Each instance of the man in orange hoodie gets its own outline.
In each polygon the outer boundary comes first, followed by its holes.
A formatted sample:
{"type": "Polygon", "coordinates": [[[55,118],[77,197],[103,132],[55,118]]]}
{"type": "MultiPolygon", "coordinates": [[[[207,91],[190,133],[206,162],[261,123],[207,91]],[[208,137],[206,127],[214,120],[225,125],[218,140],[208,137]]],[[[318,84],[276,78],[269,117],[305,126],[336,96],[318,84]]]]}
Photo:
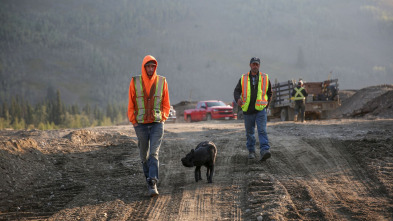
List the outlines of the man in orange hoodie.
{"type": "Polygon", "coordinates": [[[162,141],[164,133],[164,122],[168,117],[170,109],[170,105],[168,87],[165,77],[160,76],[156,74],[157,65],[157,61],[152,55],[147,55],[143,60],[141,68],[141,75],[132,77],[129,88],[129,94],[128,115],[129,121],[133,124],[138,140],[138,148],[139,148],[143,171],[147,182],[149,195],[154,196],[158,195],[157,184],[159,176],[158,174],[159,170],[159,151],[162,141]]]}

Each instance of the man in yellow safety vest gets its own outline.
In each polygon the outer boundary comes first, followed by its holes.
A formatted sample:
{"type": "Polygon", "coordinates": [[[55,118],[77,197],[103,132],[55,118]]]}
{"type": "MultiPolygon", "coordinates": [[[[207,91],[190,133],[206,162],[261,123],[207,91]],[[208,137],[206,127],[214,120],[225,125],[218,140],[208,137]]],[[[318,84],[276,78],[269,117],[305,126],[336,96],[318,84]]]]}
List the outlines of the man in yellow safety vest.
{"type": "Polygon", "coordinates": [[[293,100],[295,101],[295,107],[294,122],[297,122],[299,111],[300,109],[300,118],[301,122],[304,122],[305,120],[305,100],[308,95],[307,91],[306,90],[303,86],[303,81],[301,80],[300,79],[296,87],[294,88],[291,95],[293,100]]]}
{"type": "Polygon", "coordinates": [[[255,125],[257,125],[258,136],[260,145],[260,155],[259,159],[261,162],[266,160],[271,157],[270,148],[268,141],[267,130],[267,109],[272,95],[271,88],[271,84],[267,74],[259,72],[260,63],[260,59],[254,56],[250,61],[250,66],[251,70],[247,73],[242,75],[234,91],[234,98],[238,105],[242,108],[247,140],[246,146],[249,152],[248,159],[255,159],[255,146],[256,142],[255,133],[255,125]]]}

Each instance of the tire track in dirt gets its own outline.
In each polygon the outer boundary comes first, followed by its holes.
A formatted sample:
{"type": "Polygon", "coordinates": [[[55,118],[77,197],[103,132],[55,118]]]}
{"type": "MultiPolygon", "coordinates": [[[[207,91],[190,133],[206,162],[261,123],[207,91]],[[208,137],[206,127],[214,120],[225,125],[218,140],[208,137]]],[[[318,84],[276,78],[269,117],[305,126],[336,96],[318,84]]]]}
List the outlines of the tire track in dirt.
{"type": "Polygon", "coordinates": [[[230,175],[233,168],[229,166],[234,146],[227,145],[230,143],[226,133],[233,133],[232,131],[218,130],[215,125],[211,126],[201,124],[184,124],[187,132],[179,133],[176,129],[176,125],[165,130],[165,138],[160,153],[160,181],[158,187],[160,194],[159,196],[151,199],[142,199],[141,203],[137,204],[128,219],[151,220],[222,220],[226,219],[233,220],[241,220],[241,211],[239,199],[240,188],[239,179],[235,179],[230,175]],[[212,184],[208,184],[205,176],[206,168],[202,167],[202,181],[196,183],[194,179],[194,168],[187,168],[182,165],[180,159],[200,142],[206,140],[211,140],[217,145],[219,153],[215,169],[215,173],[212,184]]]}
{"type": "Polygon", "coordinates": [[[169,173],[166,169],[165,176],[172,176],[171,181],[164,184],[169,186],[178,185],[181,190],[181,194],[180,201],[175,205],[178,205],[177,217],[170,217],[176,220],[221,220],[225,219],[240,220],[241,216],[240,210],[237,205],[239,204],[235,193],[239,192],[238,186],[235,181],[229,176],[230,170],[228,170],[226,164],[230,157],[225,157],[225,151],[232,152],[228,145],[228,140],[227,135],[221,135],[229,132],[225,130],[217,130],[216,126],[212,126],[197,124],[192,124],[189,126],[198,131],[189,137],[187,133],[172,133],[173,137],[169,136],[166,139],[167,145],[172,146],[170,151],[166,152],[169,156],[163,156],[166,160],[171,159],[169,163],[172,165],[169,171],[174,171],[179,174],[169,173]],[[206,183],[206,175],[205,177],[206,168],[202,167],[202,176],[203,180],[199,182],[195,182],[193,173],[195,168],[186,168],[181,165],[180,158],[185,156],[191,149],[196,147],[198,143],[206,140],[211,140],[218,146],[218,155],[215,169],[215,173],[212,184],[206,183]],[[183,177],[182,183],[173,183],[174,180],[178,180],[179,177],[183,177]],[[173,151],[173,148],[178,148],[177,151],[173,151]]]}
{"type": "Polygon", "coordinates": [[[293,136],[289,136],[285,134],[281,134],[273,129],[269,128],[271,132],[269,137],[272,144],[271,145],[274,158],[271,161],[267,163],[267,168],[265,171],[275,177],[278,183],[276,188],[279,189],[280,187],[284,188],[283,192],[289,201],[285,202],[287,212],[284,208],[281,215],[286,219],[301,219],[305,220],[312,219],[326,219],[323,210],[313,198],[314,195],[312,185],[306,180],[315,181],[316,179],[314,174],[322,173],[324,171],[331,170],[332,165],[328,163],[325,157],[317,152],[300,138],[293,136]]]}
{"type": "Polygon", "coordinates": [[[287,218],[312,219],[343,219],[347,218],[343,213],[338,216],[326,211],[326,206],[325,202],[319,202],[318,197],[326,201],[326,191],[318,188],[322,186],[319,180],[320,174],[325,174],[331,172],[335,167],[325,156],[320,154],[310,145],[303,141],[301,137],[290,136],[283,134],[274,134],[273,131],[272,142],[276,150],[280,151],[280,159],[282,156],[286,160],[286,165],[275,165],[273,161],[269,168],[286,190],[291,201],[293,208],[289,209],[294,212],[287,218]],[[280,171],[280,167],[284,167],[291,168],[280,171]],[[279,176],[290,177],[285,180],[279,176]]]}
{"type": "Polygon", "coordinates": [[[271,129],[271,140],[273,144],[273,150],[278,151],[275,158],[269,163],[269,169],[284,187],[292,202],[293,208],[292,209],[296,215],[292,214],[285,218],[316,219],[330,220],[337,219],[350,219],[356,217],[378,217],[383,218],[383,210],[372,209],[373,213],[365,212],[374,204],[387,205],[386,199],[379,203],[381,197],[368,194],[376,192],[372,186],[374,182],[369,183],[370,179],[361,169],[357,163],[353,162],[352,158],[339,149],[346,149],[336,143],[332,143],[330,139],[305,139],[301,137],[289,136],[285,134],[281,134],[273,129],[271,129]],[[285,177],[292,177],[286,180],[285,177]],[[279,165],[284,162],[285,164],[279,165]],[[288,167],[284,169],[280,168],[288,167]]]}

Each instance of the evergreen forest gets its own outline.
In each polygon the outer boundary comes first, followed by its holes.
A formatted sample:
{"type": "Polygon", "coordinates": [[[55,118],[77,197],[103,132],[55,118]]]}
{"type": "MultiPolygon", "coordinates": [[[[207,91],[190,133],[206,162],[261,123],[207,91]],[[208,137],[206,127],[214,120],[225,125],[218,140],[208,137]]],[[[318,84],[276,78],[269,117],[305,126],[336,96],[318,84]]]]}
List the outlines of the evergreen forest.
{"type": "Polygon", "coordinates": [[[58,89],[54,98],[48,98],[41,102],[33,105],[21,97],[17,96],[12,98],[10,103],[3,103],[0,109],[0,129],[4,129],[11,128],[20,130],[23,129],[34,129],[45,130],[65,128],[79,128],[99,126],[107,126],[126,123],[127,110],[126,105],[118,105],[108,104],[105,111],[96,105],[93,107],[88,103],[81,108],[77,104],[67,105],[61,100],[61,96],[58,89]]]}

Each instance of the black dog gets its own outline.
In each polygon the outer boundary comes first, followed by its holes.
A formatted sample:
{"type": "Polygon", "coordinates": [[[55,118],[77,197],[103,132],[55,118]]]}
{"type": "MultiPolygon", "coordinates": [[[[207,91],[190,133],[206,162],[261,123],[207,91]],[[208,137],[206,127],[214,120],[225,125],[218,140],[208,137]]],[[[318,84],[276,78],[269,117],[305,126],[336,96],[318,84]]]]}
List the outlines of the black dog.
{"type": "Polygon", "coordinates": [[[203,166],[207,167],[207,171],[206,175],[207,177],[208,183],[212,183],[212,178],[214,173],[214,169],[215,161],[217,153],[217,148],[213,142],[209,141],[205,141],[200,143],[199,142],[198,146],[189,153],[185,157],[181,159],[182,163],[185,167],[192,167],[196,166],[195,171],[195,180],[197,183],[200,179],[202,181],[200,168],[203,166]]]}

